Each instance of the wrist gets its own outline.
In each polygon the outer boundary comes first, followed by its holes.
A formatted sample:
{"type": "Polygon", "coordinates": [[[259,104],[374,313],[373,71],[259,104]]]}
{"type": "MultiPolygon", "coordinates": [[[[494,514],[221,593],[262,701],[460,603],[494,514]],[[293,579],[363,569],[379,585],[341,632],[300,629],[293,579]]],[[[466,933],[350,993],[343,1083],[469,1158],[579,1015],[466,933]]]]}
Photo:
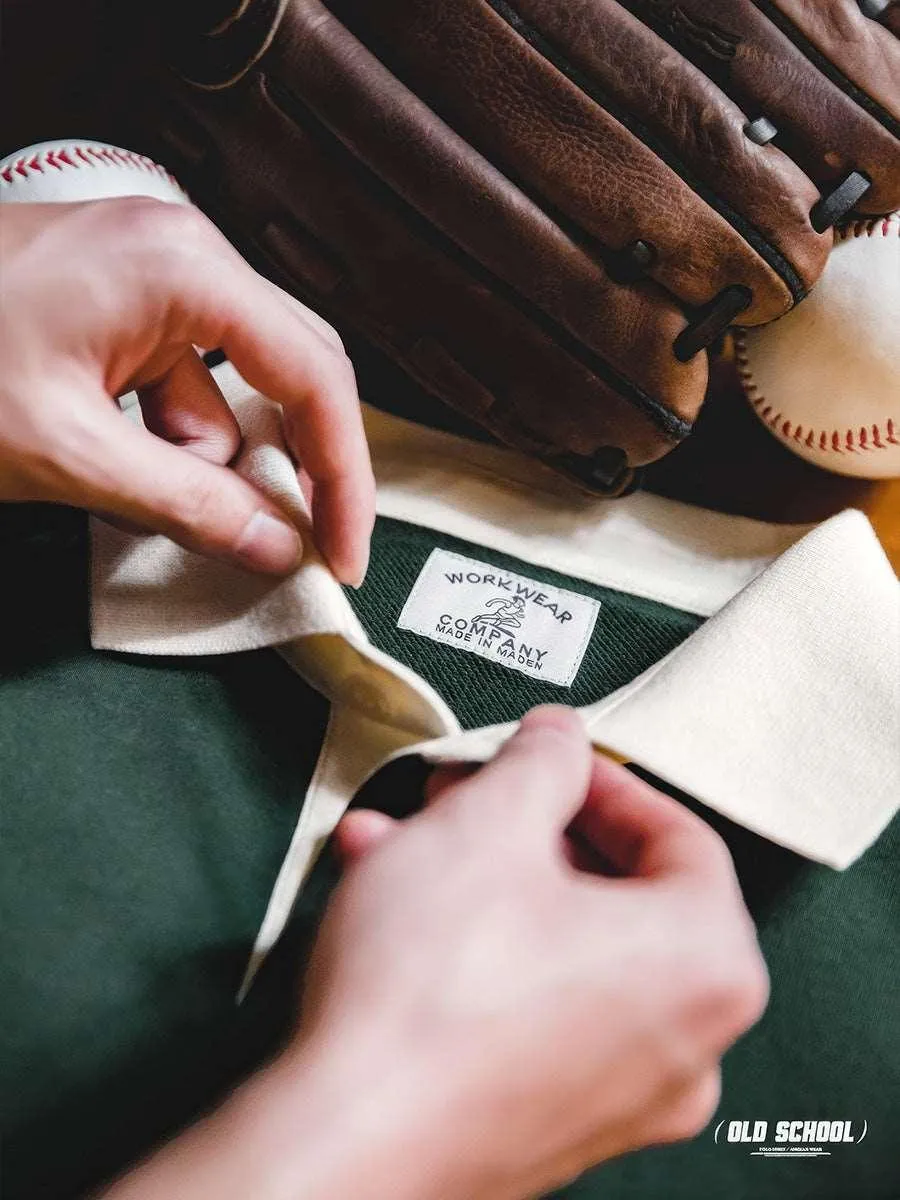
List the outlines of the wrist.
{"type": "Polygon", "coordinates": [[[217,1111],[182,1134],[103,1193],[106,1200],[161,1200],[175,1194],[183,1200],[247,1200],[348,1200],[480,1200],[481,1195],[499,1195],[469,1187],[452,1152],[453,1138],[438,1104],[429,1103],[405,1068],[402,1050],[385,1065],[371,1064],[339,1042],[325,1053],[308,1043],[295,1044],[277,1060],[242,1085],[217,1111]]]}
{"type": "Polygon", "coordinates": [[[394,1055],[381,1052],[375,1062],[343,1045],[324,1049],[309,1042],[292,1048],[252,1083],[260,1087],[265,1098],[260,1110],[269,1113],[269,1134],[285,1152],[276,1181],[270,1171],[273,1189],[265,1200],[347,1200],[447,1200],[477,1200],[468,1182],[465,1158],[454,1138],[454,1124],[434,1078],[424,1078],[412,1063],[408,1048],[399,1047],[394,1055]]]}

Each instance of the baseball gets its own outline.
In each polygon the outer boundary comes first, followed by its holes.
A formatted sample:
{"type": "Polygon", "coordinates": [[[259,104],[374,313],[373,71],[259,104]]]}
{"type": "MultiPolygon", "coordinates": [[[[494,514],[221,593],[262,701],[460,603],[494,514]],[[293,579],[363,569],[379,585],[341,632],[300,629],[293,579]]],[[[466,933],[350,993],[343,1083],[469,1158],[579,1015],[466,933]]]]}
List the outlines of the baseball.
{"type": "Polygon", "coordinates": [[[68,139],[35,144],[0,160],[0,203],[14,202],[23,203],[72,202],[128,196],[147,196],[174,203],[186,204],[191,202],[175,179],[161,166],[148,157],[105,143],[87,140],[68,139]]]}
{"type": "Polygon", "coordinates": [[[855,222],[836,232],[835,246],[822,279],[803,303],[775,324],[739,331],[736,338],[737,361],[745,391],[758,416],[787,447],[806,460],[833,472],[871,479],[900,477],[900,212],[889,217],[855,222]]]}

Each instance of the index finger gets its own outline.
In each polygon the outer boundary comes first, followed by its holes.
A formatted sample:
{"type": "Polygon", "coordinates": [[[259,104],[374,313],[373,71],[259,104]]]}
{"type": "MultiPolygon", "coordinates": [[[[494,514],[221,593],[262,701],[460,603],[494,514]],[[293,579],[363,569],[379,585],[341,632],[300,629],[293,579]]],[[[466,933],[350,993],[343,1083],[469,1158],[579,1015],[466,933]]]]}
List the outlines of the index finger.
{"type": "Polygon", "coordinates": [[[737,887],[737,882],[730,854],[721,838],[701,819],[680,803],[641,780],[626,768],[599,754],[594,754],[587,799],[572,823],[572,828],[597,852],[630,878],[655,879],[686,875],[698,881],[737,887]]]}
{"type": "Polygon", "coordinates": [[[288,443],[314,485],[313,514],[317,545],[342,582],[358,584],[364,576],[375,509],[375,488],[353,369],[336,335],[327,336],[325,323],[252,269],[209,221],[181,209],[181,219],[193,222],[193,244],[175,252],[179,287],[171,305],[183,322],[181,334],[197,344],[221,346],[242,376],[252,386],[283,407],[288,443]]]}
{"type": "Polygon", "coordinates": [[[362,421],[354,370],[343,350],[326,338],[296,310],[278,302],[267,288],[259,289],[268,303],[254,313],[252,328],[247,325],[244,306],[222,338],[223,349],[247,382],[283,407],[286,434],[290,448],[313,482],[313,522],[319,548],[342,582],[359,584],[364,576],[375,509],[375,484],[362,421]]]}

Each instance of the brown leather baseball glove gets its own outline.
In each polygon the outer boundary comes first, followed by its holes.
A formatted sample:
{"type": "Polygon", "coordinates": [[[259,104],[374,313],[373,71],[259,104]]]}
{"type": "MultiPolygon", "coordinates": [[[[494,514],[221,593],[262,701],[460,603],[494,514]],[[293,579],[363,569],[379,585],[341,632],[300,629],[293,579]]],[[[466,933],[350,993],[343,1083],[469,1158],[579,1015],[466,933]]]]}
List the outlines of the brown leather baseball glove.
{"type": "Polygon", "coordinates": [[[900,49],[898,7],[883,0],[265,0],[181,0],[168,23],[170,72],[151,115],[155,136],[147,142],[250,258],[349,333],[362,334],[424,388],[509,443],[537,456],[601,494],[617,494],[629,486],[635,467],[660,457],[689,433],[706,391],[708,349],[728,327],[773,321],[802,299],[823,269],[837,220],[900,208],[900,49]]]}

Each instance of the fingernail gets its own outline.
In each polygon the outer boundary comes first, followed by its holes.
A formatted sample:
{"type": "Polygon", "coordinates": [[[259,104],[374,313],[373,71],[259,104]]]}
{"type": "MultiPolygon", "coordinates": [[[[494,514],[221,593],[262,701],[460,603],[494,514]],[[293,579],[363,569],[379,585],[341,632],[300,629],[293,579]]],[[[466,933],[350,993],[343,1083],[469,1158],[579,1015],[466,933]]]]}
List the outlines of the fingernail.
{"type": "Polygon", "coordinates": [[[544,705],[528,711],[520,721],[520,727],[529,729],[544,730],[569,734],[580,725],[579,717],[571,707],[559,705],[544,705]]]}
{"type": "Polygon", "coordinates": [[[361,587],[365,580],[367,574],[369,563],[369,550],[367,546],[365,553],[365,557],[359,570],[351,581],[351,586],[358,590],[361,587]]]}
{"type": "Polygon", "coordinates": [[[303,548],[299,534],[294,527],[262,510],[258,510],[252,517],[245,528],[236,548],[237,556],[252,569],[271,573],[284,574],[298,565],[302,558],[303,548]]]}
{"type": "Polygon", "coordinates": [[[329,565],[336,578],[343,584],[358,590],[365,580],[369,564],[370,551],[368,545],[361,552],[363,556],[361,564],[355,571],[351,571],[346,561],[342,567],[336,557],[329,557],[329,565]]]}

